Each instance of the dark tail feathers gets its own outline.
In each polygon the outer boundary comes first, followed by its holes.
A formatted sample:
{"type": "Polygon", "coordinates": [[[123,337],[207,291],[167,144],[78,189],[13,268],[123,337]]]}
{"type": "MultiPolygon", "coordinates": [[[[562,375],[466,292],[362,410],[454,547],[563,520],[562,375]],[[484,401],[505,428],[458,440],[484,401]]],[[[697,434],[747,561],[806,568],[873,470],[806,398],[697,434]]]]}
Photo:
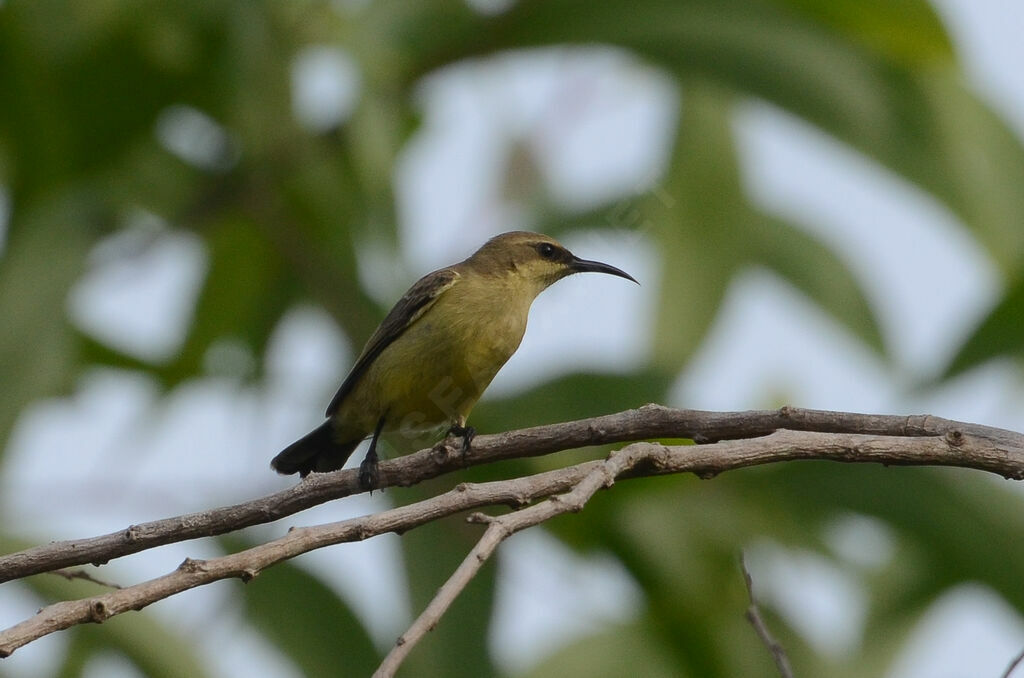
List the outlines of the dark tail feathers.
{"type": "Polygon", "coordinates": [[[281,451],[271,462],[271,467],[280,474],[293,474],[297,472],[303,477],[312,472],[326,472],[340,469],[351,455],[363,438],[340,443],[335,440],[335,432],[329,420],[281,451]]]}

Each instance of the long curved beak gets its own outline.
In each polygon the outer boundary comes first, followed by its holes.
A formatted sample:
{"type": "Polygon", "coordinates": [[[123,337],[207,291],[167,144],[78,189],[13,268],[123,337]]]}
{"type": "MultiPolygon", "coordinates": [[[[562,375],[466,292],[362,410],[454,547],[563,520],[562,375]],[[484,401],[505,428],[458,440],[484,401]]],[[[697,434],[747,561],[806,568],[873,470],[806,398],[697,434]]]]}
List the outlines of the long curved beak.
{"type": "Polygon", "coordinates": [[[574,256],[569,263],[569,268],[574,272],[593,272],[604,273],[624,278],[639,284],[637,280],[627,273],[611,265],[595,261],[581,259],[574,256]]]}

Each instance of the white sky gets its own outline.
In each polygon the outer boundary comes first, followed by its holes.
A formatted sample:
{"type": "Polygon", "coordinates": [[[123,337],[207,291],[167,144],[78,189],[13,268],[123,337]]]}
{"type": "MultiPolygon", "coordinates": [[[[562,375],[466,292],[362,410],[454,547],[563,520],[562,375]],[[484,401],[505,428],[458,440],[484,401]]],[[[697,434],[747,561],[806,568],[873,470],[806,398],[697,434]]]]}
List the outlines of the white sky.
{"type": "MultiPolygon", "coordinates": [[[[714,409],[758,408],[782,392],[813,407],[865,411],[918,411],[1024,430],[1024,399],[1018,374],[997,366],[977,371],[924,400],[906,395],[909,380],[942,364],[972,321],[997,295],[1001,282],[946,209],[856,154],[773,108],[753,103],[736,118],[746,182],[756,201],[767,209],[796,214],[843,253],[879,308],[886,335],[908,373],[894,374],[792,290],[766,273],[753,271],[735,282],[708,341],[675,388],[675,404],[714,409]]],[[[85,379],[74,398],[35,405],[23,418],[12,443],[0,503],[24,533],[56,539],[100,534],[132,523],[262,495],[293,483],[268,471],[267,461],[276,450],[314,424],[350,361],[353,350],[320,311],[299,308],[282,327],[271,350],[271,382],[266,394],[241,390],[229,379],[197,381],[160,404],[146,380],[104,373],[85,379]]],[[[374,282],[394,299],[416,275],[468,255],[471,243],[528,222],[528,215],[494,207],[502,134],[533,130],[544,143],[540,166],[557,196],[584,204],[598,194],[648,185],[664,161],[665,142],[677,113],[670,88],[659,76],[612,51],[553,53],[473,64],[430,80],[422,92],[427,124],[396,170],[407,271],[374,282]],[[576,106],[569,115],[551,115],[562,102],[568,89],[576,106]]],[[[617,564],[598,559],[583,562],[540,533],[518,535],[500,554],[504,574],[493,646],[500,661],[521,669],[570,636],[637,610],[639,595],[617,564]]],[[[616,279],[577,276],[546,292],[535,305],[527,340],[494,383],[495,392],[523,389],[568,355],[576,368],[629,369],[644,360],[654,284],[638,288],[616,279]],[[599,328],[585,321],[598,311],[609,320],[599,328]]],[[[176,235],[132,262],[97,259],[96,272],[77,289],[70,307],[78,323],[96,334],[155,356],[171,351],[205,260],[196,240],[176,235]]],[[[984,590],[964,586],[932,609],[887,678],[998,675],[1024,644],[1024,624],[1016,612],[984,590]]],[[[856,567],[840,570],[812,555],[788,553],[767,542],[754,547],[749,558],[758,586],[821,651],[843,654],[856,646],[862,603],[856,567]]],[[[1014,0],[939,0],[974,87],[1024,135],[1024,4],[1014,0]]],[[[367,619],[382,646],[396,636],[411,613],[396,567],[397,538],[387,537],[306,555],[298,561],[333,583],[367,619]]],[[[225,676],[299,676],[295,668],[244,630],[222,587],[215,586],[158,604],[149,612],[180,628],[225,676]]],[[[296,115],[312,127],[332,125],[347,112],[359,81],[344,53],[316,48],[296,59],[296,115]]],[[[608,261],[649,281],[657,276],[651,243],[582,232],[566,241],[581,256],[608,261]]],[[[209,548],[200,542],[166,547],[118,562],[107,577],[128,582],[163,574],[187,556],[204,557],[209,548]]],[[[854,520],[829,534],[841,559],[886,558],[888,540],[883,527],[854,520]]],[[[322,507],[257,531],[271,537],[291,525],[328,521],[381,508],[388,499],[375,495],[322,507]]],[[[12,676],[34,676],[64,642],[60,634],[18,651],[2,668],[12,676]]],[[[9,625],[32,613],[38,605],[11,586],[0,588],[0,624],[9,625]]],[[[116,662],[92,667],[92,675],[118,676],[116,662]]],[[[161,227],[140,214],[140,234],[161,227]]]]}

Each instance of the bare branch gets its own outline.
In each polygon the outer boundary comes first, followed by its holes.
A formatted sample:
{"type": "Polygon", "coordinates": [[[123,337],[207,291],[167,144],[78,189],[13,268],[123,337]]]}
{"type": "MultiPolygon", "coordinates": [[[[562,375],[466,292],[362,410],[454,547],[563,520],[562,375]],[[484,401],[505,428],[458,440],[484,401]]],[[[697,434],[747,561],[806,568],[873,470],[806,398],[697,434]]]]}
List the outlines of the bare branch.
{"type": "Polygon", "coordinates": [[[77,580],[82,580],[97,584],[106,588],[119,589],[123,588],[118,584],[105,581],[94,577],[84,570],[71,570],[64,569],[60,570],[54,570],[48,574],[60,576],[69,581],[77,580]]]}
{"type": "MultiPolygon", "coordinates": [[[[381,464],[382,478],[387,485],[401,484],[465,464],[547,452],[622,437],[626,439],[656,435],[710,439],[709,431],[737,436],[777,422],[780,417],[802,427],[813,425],[828,429],[853,426],[856,420],[869,431],[895,429],[903,436],[782,430],[749,440],[722,440],[714,444],[673,446],[635,442],[612,456],[610,461],[593,461],[529,477],[476,485],[464,485],[426,501],[351,520],[295,530],[276,540],[241,552],[205,561],[187,560],[174,571],[156,579],[86,599],[56,603],[23,622],[0,633],[0,656],[6,656],[30,641],[76,624],[100,621],[129,610],[137,610],[176,593],[225,578],[253,579],[264,568],[314,549],[341,542],[361,540],[385,532],[401,532],[462,510],[501,504],[519,506],[576,487],[586,487],[585,497],[614,480],[607,468],[622,478],[689,472],[706,479],[726,470],[779,461],[813,459],[905,465],[945,465],[981,469],[1016,478],[1024,474],[1024,435],[927,417],[897,418],[787,410],[771,413],[738,413],[730,416],[673,410],[650,406],[617,415],[487,437],[475,444],[466,457],[443,446],[381,464]],[[678,418],[692,418],[690,429],[680,424],[678,418]],[[602,483],[592,486],[599,470],[602,483]]],[[[265,520],[289,507],[311,505],[351,491],[356,482],[353,471],[312,476],[295,488],[255,502],[196,515],[204,530],[217,529],[218,533],[265,520]],[[257,506],[264,510],[262,519],[252,518],[257,506]]],[[[149,546],[179,540],[160,531],[177,522],[186,532],[199,530],[184,517],[148,524],[156,531],[138,530],[149,546]]],[[[559,502],[547,502],[511,515],[542,516],[559,502]]],[[[42,546],[4,559],[13,560],[42,546]]]]}
{"type": "MultiPolygon", "coordinates": [[[[887,462],[909,464],[937,464],[979,469],[1016,479],[1024,478],[1024,437],[1019,433],[928,416],[868,415],[784,407],[778,410],[723,413],[649,406],[601,417],[477,437],[466,456],[447,453],[447,448],[437,447],[380,463],[381,486],[408,486],[463,467],[504,459],[542,455],[573,448],[654,438],[688,438],[700,443],[764,436],[778,429],[917,437],[945,437],[960,453],[887,462]]],[[[0,582],[67,567],[91,563],[102,564],[109,560],[166,544],[213,536],[276,520],[325,502],[360,492],[356,471],[347,470],[324,474],[313,474],[291,488],[248,502],[135,525],[99,537],[55,542],[0,557],[0,582]]]]}
{"type": "Polygon", "coordinates": [[[745,556],[741,552],[740,559],[740,565],[750,602],[745,615],[764,645],[769,649],[780,675],[784,678],[794,678],[788,657],[784,649],[771,633],[763,619],[753,590],[753,582],[745,561],[745,556]]]}
{"type": "Polygon", "coordinates": [[[1024,651],[1021,651],[1011,662],[1003,673],[1001,678],[1010,678],[1016,669],[1024,660],[1024,651]]]}
{"type": "Polygon", "coordinates": [[[394,675],[411,650],[426,633],[434,628],[442,616],[490,557],[499,544],[514,533],[568,512],[578,512],[599,489],[610,487],[623,472],[633,468],[641,461],[650,458],[652,449],[632,446],[611,455],[605,462],[595,464],[571,491],[562,495],[556,495],[541,503],[495,518],[477,514],[470,517],[489,524],[483,536],[421,614],[398,640],[374,674],[374,678],[389,678],[394,675]]]}
{"type": "Polygon", "coordinates": [[[27,620],[0,632],[0,658],[8,656],[20,647],[41,637],[83,623],[98,623],[123,612],[142,609],[152,603],[190,589],[224,579],[235,578],[248,582],[268,567],[306,552],[338,543],[358,541],[387,532],[401,533],[417,526],[467,509],[498,505],[521,506],[534,499],[567,489],[584,477],[591,468],[602,462],[594,461],[527,477],[481,484],[461,484],[449,492],[423,501],[371,515],[313,527],[295,528],[279,539],[229,555],[206,560],[187,559],[175,570],[161,577],[92,597],[49,605],[27,620]]]}

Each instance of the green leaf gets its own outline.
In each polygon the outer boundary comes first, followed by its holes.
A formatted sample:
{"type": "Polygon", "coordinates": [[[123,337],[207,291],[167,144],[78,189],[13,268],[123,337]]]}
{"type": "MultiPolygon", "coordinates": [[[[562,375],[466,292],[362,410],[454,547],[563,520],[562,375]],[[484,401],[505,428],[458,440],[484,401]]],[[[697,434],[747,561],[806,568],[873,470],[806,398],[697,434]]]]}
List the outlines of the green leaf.
{"type": "Polygon", "coordinates": [[[763,662],[756,638],[742,629],[746,592],[736,563],[740,545],[768,521],[772,511],[744,503],[743,498],[688,478],[674,477],[617,483],[613,491],[593,498],[586,510],[565,520],[554,521],[551,526],[574,543],[616,554],[645,595],[651,642],[660,645],[658,652],[671,656],[681,675],[717,677],[751,675],[750,662],[763,662]]]}
{"type": "Polygon", "coordinates": [[[147,678],[203,678],[211,675],[198,655],[193,651],[191,642],[155,620],[153,616],[142,613],[128,613],[105,622],[103,626],[87,625],[78,628],[75,633],[84,637],[81,641],[76,639],[74,643],[87,643],[97,651],[110,649],[124,656],[147,678]]]}
{"type": "Polygon", "coordinates": [[[90,245],[90,221],[97,217],[89,202],[78,196],[63,196],[29,209],[10,225],[7,247],[0,268],[0,314],[4,328],[0,335],[0,373],[3,377],[3,386],[0,390],[0,446],[6,441],[21,410],[33,400],[66,392],[73,380],[76,364],[74,335],[66,319],[66,307],[69,291],[83,270],[90,245]],[[81,223],[79,228],[68,228],[68,223],[81,223]]]}
{"type": "Polygon", "coordinates": [[[741,190],[737,158],[729,120],[733,102],[731,94],[701,81],[688,81],[683,92],[683,106],[672,164],[661,186],[646,199],[644,204],[661,257],[661,281],[653,350],[655,363],[665,371],[678,371],[698,348],[715,318],[730,283],[745,256],[741,225],[749,221],[749,212],[741,190]]]}
{"type": "Polygon", "coordinates": [[[87,365],[137,371],[150,374],[158,368],[148,361],[122,352],[80,331],[74,330],[80,367],[87,365]]]}
{"type": "Polygon", "coordinates": [[[189,2],[190,32],[183,29],[182,18],[169,11],[124,12],[124,2],[107,3],[101,8],[43,0],[31,3],[7,2],[0,16],[0,97],[5,102],[3,119],[4,137],[16,159],[15,195],[18,202],[46,192],[50,186],[76,181],[117,161],[141,135],[151,138],[154,119],[162,107],[188,99],[188,92],[216,92],[217,70],[210,67],[223,41],[205,20],[219,15],[222,24],[226,10],[202,11],[203,3],[189,2]],[[113,104],[130,100],[130,105],[113,104]]]}
{"type": "MultiPolygon", "coordinates": [[[[92,624],[80,625],[63,632],[71,635],[70,647],[59,675],[80,675],[73,670],[84,665],[91,658],[109,651],[121,655],[148,678],[204,678],[209,675],[200,659],[193,651],[190,642],[146,612],[129,612],[114,617],[99,625],[92,624]]],[[[43,574],[21,580],[17,585],[26,586],[45,601],[72,600],[102,593],[110,589],[81,581],[70,581],[51,574],[43,574]]],[[[13,551],[28,545],[5,538],[0,538],[4,552],[13,551]]]]}
{"type": "Polygon", "coordinates": [[[591,417],[637,407],[652,402],[663,400],[676,375],[651,369],[625,374],[575,373],[556,378],[516,395],[500,398],[487,397],[471,412],[470,421],[479,432],[495,432],[591,417]]]}
{"type": "Polygon", "coordinates": [[[985,248],[994,262],[1006,273],[1014,273],[1020,266],[1020,252],[1024,250],[1024,230],[1020,226],[1020,216],[1024,211],[1024,192],[1018,190],[1024,180],[1024,149],[1018,136],[968,89],[959,75],[925,72],[915,74],[905,82],[907,90],[898,102],[903,119],[891,132],[889,143],[880,143],[869,150],[889,167],[918,183],[950,207],[985,248]]]}
{"type": "Polygon", "coordinates": [[[616,627],[603,632],[587,636],[558,649],[526,674],[523,678],[562,678],[568,676],[594,678],[619,678],[623,676],[643,676],[647,678],[679,678],[679,667],[666,652],[665,648],[651,642],[652,629],[642,620],[636,624],[616,627]]]}
{"type": "MultiPolygon", "coordinates": [[[[295,663],[308,678],[333,678],[339,675],[368,676],[375,670],[381,658],[362,623],[345,602],[327,584],[292,563],[281,563],[261,573],[258,578],[244,585],[242,596],[245,602],[248,620],[295,663]]],[[[226,540],[233,549],[242,545],[239,539],[226,540]]]]}
{"type": "Polygon", "coordinates": [[[1016,282],[1009,286],[1003,297],[973,332],[962,346],[947,368],[942,378],[948,379],[990,360],[1002,357],[1013,357],[1019,359],[1024,357],[1024,274],[1016,282]]]}
{"type": "Polygon", "coordinates": [[[778,4],[789,7],[820,23],[857,38],[872,51],[883,54],[910,67],[921,66],[933,66],[937,63],[952,64],[955,57],[953,45],[933,7],[922,0],[775,0],[778,4]]]}
{"type": "Polygon", "coordinates": [[[853,274],[843,261],[820,241],[806,232],[774,217],[764,217],[761,223],[754,224],[746,231],[751,238],[750,252],[754,260],[780,275],[805,294],[867,345],[884,355],[885,348],[878,322],[861,287],[853,274]]]}
{"type": "Polygon", "coordinates": [[[207,235],[209,270],[200,293],[186,340],[176,359],[157,370],[167,387],[172,387],[186,379],[203,372],[205,356],[217,341],[229,340],[239,341],[256,355],[261,355],[273,329],[288,305],[294,291],[278,251],[246,220],[224,218],[211,228],[207,235]]]}

